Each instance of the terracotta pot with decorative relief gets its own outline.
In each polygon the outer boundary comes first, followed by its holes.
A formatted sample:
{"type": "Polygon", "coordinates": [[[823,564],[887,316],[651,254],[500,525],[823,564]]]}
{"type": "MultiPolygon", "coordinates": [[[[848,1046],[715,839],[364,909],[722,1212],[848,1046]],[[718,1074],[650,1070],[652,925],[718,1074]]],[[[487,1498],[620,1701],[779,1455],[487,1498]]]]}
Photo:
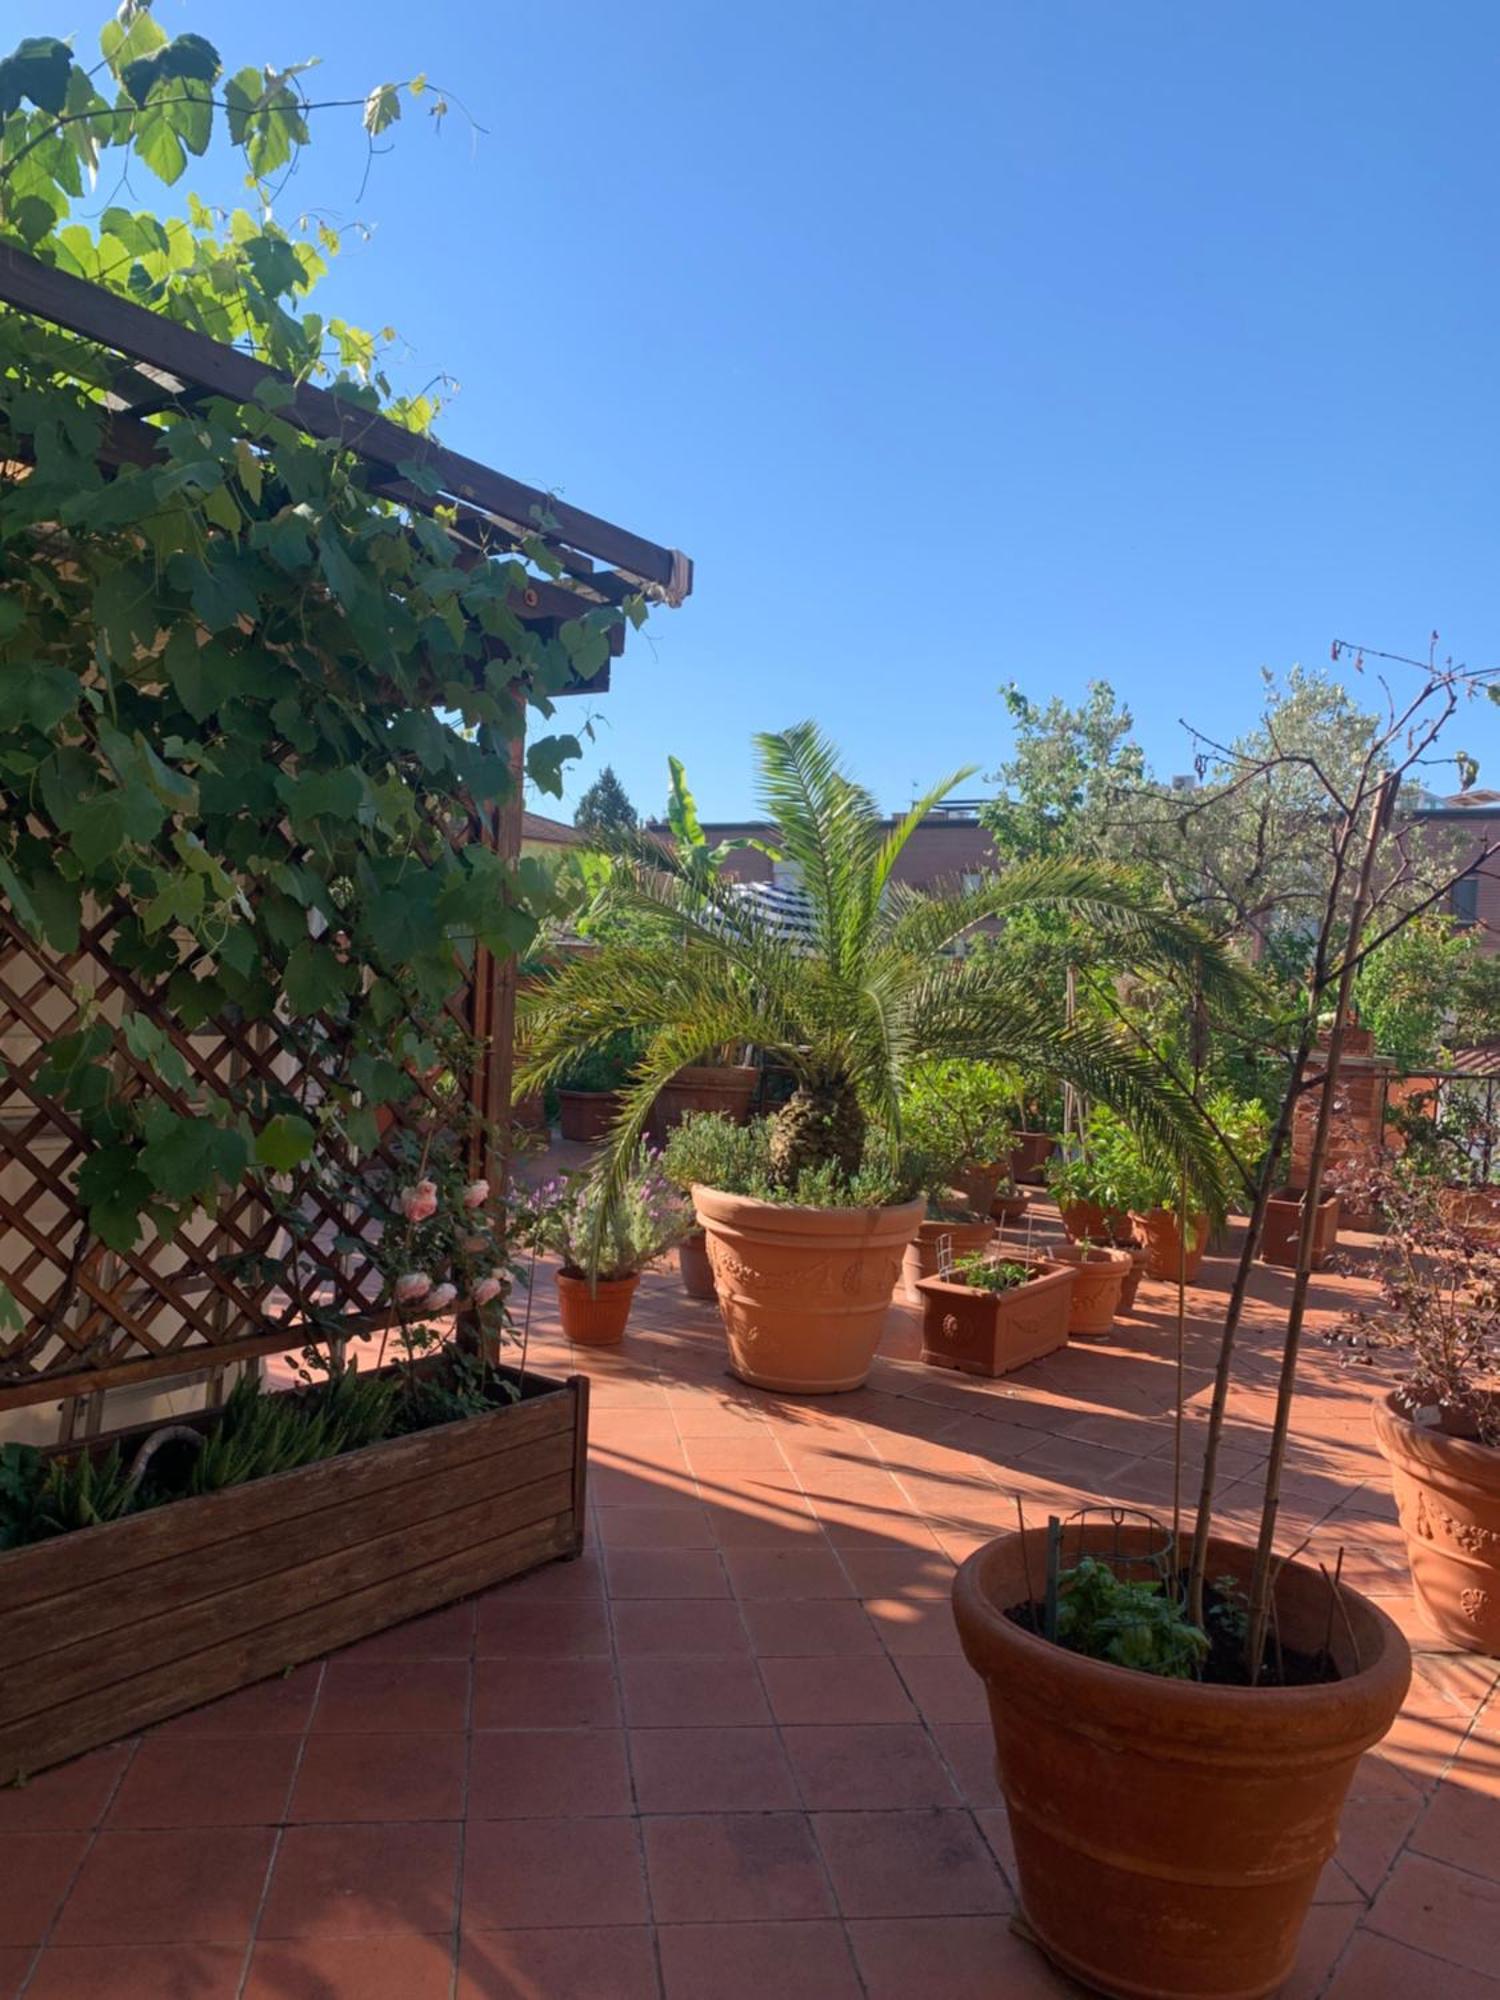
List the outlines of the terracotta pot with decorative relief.
{"type": "Polygon", "coordinates": [[[1462,1648],[1500,1657],[1500,1448],[1443,1430],[1435,1410],[1407,1413],[1392,1395],[1376,1399],[1372,1412],[1377,1441],[1391,1468],[1395,1500],[1406,1539],[1415,1601],[1426,1618],[1447,1640],[1462,1648]]]}
{"type": "Polygon", "coordinates": [[[788,1393],[823,1394],[855,1389],[863,1384],[879,1343],[905,1252],[925,1214],[923,1200],[882,1208],[819,1209],[776,1204],[695,1185],[691,1197],[704,1232],[734,1374],[755,1386],[788,1393]]]}
{"type": "Polygon", "coordinates": [[[1071,1266],[1045,1259],[1019,1260],[1030,1272],[1027,1281],[1000,1292],[935,1277],[919,1281],[924,1310],[922,1360],[930,1365],[988,1377],[1000,1377],[1067,1344],[1071,1295],[1076,1273],[1071,1266]]]}
{"type": "Polygon", "coordinates": [[[1118,1307],[1119,1316],[1130,1316],[1133,1312],[1141,1280],[1146,1271],[1147,1257],[1145,1250],[1133,1240],[1117,1240],[1111,1247],[1129,1253],[1131,1260],[1131,1268],[1123,1280],[1118,1307]]]}
{"type": "Polygon", "coordinates": [[[1120,1308],[1123,1287],[1132,1273],[1132,1257],[1126,1250],[1070,1244],[1058,1247],[1053,1254],[1057,1262],[1071,1265],[1074,1271],[1068,1325],[1069,1335],[1101,1335],[1109,1331],[1120,1308]]]}
{"type": "MultiPolygon", "coordinates": [[[[954,1580],[953,1603],[963,1651],[986,1687],[1000,1783],[1015,1849],[1021,1914],[1042,1951],[1089,1990],[1123,2000],[1269,2000],[1292,1975],[1302,1926],[1338,1837],[1340,1813],[1361,1755],[1387,1734],[1411,1682],[1411,1651],[1399,1630],[1375,1604],[1342,1586],[1340,1616],[1330,1615],[1328,1576],[1314,1565],[1287,1561],[1276,1579],[1276,1630],[1287,1649],[1332,1651],[1341,1678],[1299,1685],[1249,1687],[1159,1676],[1068,1651],[1010,1614],[1035,1601],[1048,1570],[1048,1530],[1040,1528],[990,1541],[965,1560],[954,1580]]],[[[1068,1530],[1068,1555],[1155,1557],[1160,1530],[1100,1521],[1068,1530]]],[[[1249,1580],[1252,1550],[1215,1538],[1209,1543],[1209,1575],[1249,1580]]],[[[1009,1989],[997,1967],[995,1994],[1009,1989]]]]}

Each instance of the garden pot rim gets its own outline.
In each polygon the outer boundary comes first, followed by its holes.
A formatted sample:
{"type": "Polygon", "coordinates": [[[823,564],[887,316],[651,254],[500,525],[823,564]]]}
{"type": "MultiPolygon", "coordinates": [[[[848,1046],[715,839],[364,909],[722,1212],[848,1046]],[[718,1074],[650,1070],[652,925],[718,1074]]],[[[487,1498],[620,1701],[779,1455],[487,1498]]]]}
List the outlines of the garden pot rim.
{"type": "Polygon", "coordinates": [[[1050,1259],[1078,1266],[1089,1264],[1109,1265],[1132,1263],[1136,1253],[1119,1244],[1098,1245],[1069,1242],[1055,1246],[1049,1253],[1050,1259]]]}
{"type": "Polygon", "coordinates": [[[1422,1422],[1401,1404],[1398,1388],[1376,1394],[1372,1399],[1372,1414],[1377,1440],[1388,1457],[1400,1455],[1438,1462],[1446,1473],[1485,1488],[1500,1485],[1500,1446],[1490,1445],[1422,1422]]]}
{"type": "Polygon", "coordinates": [[[757,1196],[736,1194],[701,1183],[693,1183],[690,1193],[694,1208],[700,1217],[705,1210],[716,1220],[726,1222],[747,1211],[778,1217],[791,1228],[809,1231],[809,1224],[824,1223],[854,1229],[875,1229],[883,1223],[896,1224],[910,1214],[913,1231],[925,1219],[926,1197],[886,1205],[826,1206],[769,1201],[757,1196]]]}
{"type": "Polygon", "coordinates": [[[585,1271],[560,1266],[554,1274],[558,1284],[581,1285],[589,1288],[591,1292],[611,1286],[639,1283],[644,1266],[629,1272],[606,1275],[601,1273],[592,1277],[585,1271]]]}
{"type": "Polygon", "coordinates": [[[957,1294],[964,1297],[1003,1302],[1043,1283],[1065,1278],[1071,1280],[1074,1275],[1074,1267],[1062,1264],[1050,1257],[1011,1257],[1004,1261],[1027,1265],[1032,1275],[1021,1284],[997,1292],[987,1287],[967,1285],[951,1278],[925,1277],[917,1281],[917,1290],[957,1294]]]}
{"type": "MultiPolygon", "coordinates": [[[[951,1591],[961,1633],[966,1619],[995,1646],[1040,1672],[1048,1669],[1071,1684],[1079,1699],[1122,1697],[1151,1705],[1169,1723],[1174,1716],[1201,1728],[1211,1709],[1231,1728],[1243,1728],[1249,1740],[1273,1700],[1281,1720],[1325,1712],[1331,1698],[1379,1707],[1388,1681],[1410,1673],[1410,1648],[1404,1634],[1379,1604],[1344,1583],[1338,1587],[1357,1603],[1381,1636],[1378,1657],[1336,1681],[1289,1687],[1266,1686],[1244,1687],[1159,1676],[1073,1652],[1011,1620],[985,1588],[984,1575],[1021,1536],[1011,1529],[979,1547],[958,1567],[951,1591]]],[[[1229,1551],[1248,1552],[1248,1545],[1225,1537],[1210,1537],[1210,1568],[1229,1551]]],[[[1314,1574],[1314,1565],[1289,1557],[1280,1568],[1314,1574]]],[[[1026,1529],[1034,1545],[1045,1542],[1047,1529],[1026,1529]]],[[[1180,1531],[1184,1547],[1192,1540],[1192,1522],[1185,1520],[1180,1531]]]]}
{"type": "MultiPolygon", "coordinates": [[[[1273,1190],[1267,1198],[1268,1203],[1302,1208],[1306,1206],[1307,1190],[1284,1186],[1273,1190]]],[[[1317,1206],[1321,1211],[1340,1202],[1341,1194],[1339,1190],[1334,1189],[1320,1195],[1317,1206]]]]}

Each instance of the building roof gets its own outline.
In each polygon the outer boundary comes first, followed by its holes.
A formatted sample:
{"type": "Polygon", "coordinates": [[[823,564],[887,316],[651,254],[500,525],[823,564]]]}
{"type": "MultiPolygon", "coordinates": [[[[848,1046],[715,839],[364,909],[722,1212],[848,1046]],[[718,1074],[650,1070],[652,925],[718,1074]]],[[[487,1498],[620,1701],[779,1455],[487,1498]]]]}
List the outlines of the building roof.
{"type": "Polygon", "coordinates": [[[581,845],[585,837],[577,827],[527,810],[522,813],[521,840],[556,845],[581,845]]]}

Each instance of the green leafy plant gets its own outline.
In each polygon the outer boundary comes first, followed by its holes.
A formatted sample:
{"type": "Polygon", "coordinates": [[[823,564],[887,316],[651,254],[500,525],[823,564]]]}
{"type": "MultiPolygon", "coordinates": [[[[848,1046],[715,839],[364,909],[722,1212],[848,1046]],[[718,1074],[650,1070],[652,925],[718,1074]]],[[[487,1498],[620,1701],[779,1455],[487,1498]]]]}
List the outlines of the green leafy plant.
{"type": "Polygon", "coordinates": [[[615,906],[651,920],[655,932],[642,943],[602,946],[566,966],[526,1003],[524,1088],[551,1083],[583,1055],[628,1030],[644,1043],[602,1166],[611,1185],[623,1182],[658,1091],[682,1067],[727,1044],[756,1046],[793,1073],[797,1087],[771,1123],[771,1172],[782,1187],[795,1187],[809,1168],[853,1177],[869,1164],[899,1174],[903,1084],[923,1059],[994,1058],[1045,1066],[1131,1118],[1147,1145],[1174,1159],[1185,1152],[1207,1178],[1217,1170],[1211,1137],[1187,1095],[1120,1033],[1089,1021],[1067,1026],[1051,1007],[955,949],[976,923],[1040,904],[1087,911],[1127,959],[1180,963],[1213,992],[1238,991],[1242,977],[1209,938],[1165,911],[1141,877],[1085,862],[1041,861],[950,896],[920,896],[895,880],[895,864],[915,828],[966,772],[936,786],[890,829],[867,793],[843,773],[834,750],[811,724],[756,739],[761,797],[779,848],[799,869],[812,931],[807,943],[789,941],[758,906],[647,838],[616,866],[608,895],[615,906]]]}
{"type": "Polygon", "coordinates": [[[769,1138],[766,1120],[757,1118],[741,1125],[717,1112],[691,1112],[668,1132],[660,1157],[662,1173],[684,1195],[697,1183],[730,1193],[744,1194],[768,1183],[770,1176],[769,1138]]]}
{"type": "Polygon", "coordinates": [[[1131,1580],[1121,1577],[1105,1562],[1088,1556],[1058,1578],[1056,1633],[1058,1644],[1088,1657],[1164,1677],[1193,1679],[1209,1653],[1209,1637],[1189,1620],[1183,1608],[1166,1595],[1157,1579],[1131,1580]]]}
{"type": "Polygon", "coordinates": [[[1008,1158],[1013,1142],[1012,1122],[1021,1084],[1015,1073],[998,1064],[975,1059],[928,1060],[915,1065],[904,1081],[900,1106],[903,1144],[921,1164],[928,1187],[948,1186],[965,1168],[990,1166],[1008,1158]]]}
{"type": "Polygon", "coordinates": [[[15,1547],[119,1519],[137,1505],[136,1489],[117,1444],[97,1458],[86,1450],[71,1457],[45,1457],[33,1448],[9,1443],[0,1449],[0,1548],[15,1547]]]}
{"type": "Polygon", "coordinates": [[[635,1275],[681,1240],[692,1226],[692,1216],[654,1154],[642,1147],[623,1182],[613,1186],[598,1171],[548,1184],[539,1193],[544,1208],[534,1230],[538,1244],[558,1254],[564,1274],[609,1280],[635,1275]]]}
{"type": "Polygon", "coordinates": [[[950,1281],[975,1289],[998,1294],[1012,1290],[1031,1281],[1035,1273],[1030,1265],[1013,1261],[994,1261],[986,1253],[978,1252],[956,1259],[948,1275],[950,1281]]]}

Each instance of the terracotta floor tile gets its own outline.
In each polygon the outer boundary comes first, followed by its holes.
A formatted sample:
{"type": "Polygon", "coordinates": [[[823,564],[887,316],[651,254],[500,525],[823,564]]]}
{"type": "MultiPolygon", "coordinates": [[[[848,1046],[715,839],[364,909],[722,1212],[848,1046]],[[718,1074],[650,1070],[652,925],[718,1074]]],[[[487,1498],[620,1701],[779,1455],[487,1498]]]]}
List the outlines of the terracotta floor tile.
{"type": "Polygon", "coordinates": [[[305,1730],[325,1669],[321,1662],[295,1669],[291,1674],[268,1679],[172,1719],[163,1725],[160,1732],[196,1736],[300,1734],[305,1730]]]}
{"type": "Polygon", "coordinates": [[[582,1926],[630,1926],[649,1921],[637,1823],[624,1817],[564,1820],[501,1820],[472,1822],[468,1830],[464,1867],[462,1921],[465,1932],[582,1926]]]}
{"type": "Polygon", "coordinates": [[[925,1550],[843,1550],[841,1562],[859,1597],[872,1600],[922,1597],[947,1600],[951,1597],[954,1564],[940,1552],[925,1550]]]}
{"type": "Polygon", "coordinates": [[[1001,1795],[995,1773],[993,1735],[987,1720],[983,1724],[961,1723],[933,1723],[929,1731],[948,1765],[960,1795],[969,1806],[977,1808],[999,1806],[1001,1795]]]}
{"type": "Polygon", "coordinates": [[[1327,1987],[1333,1972],[1346,1950],[1364,1912],[1363,1900],[1355,1903],[1320,1905],[1310,1910],[1302,1930],[1292,1974],[1277,1996],[1277,2000],[1318,2000],[1327,1987]]]}
{"type": "Polygon", "coordinates": [[[768,1727],[732,1728],[660,1728],[629,1731],[629,1746],[638,1810],[644,1814],[671,1814],[770,1811],[794,1808],[800,1802],[778,1731],[768,1727]]]}
{"type": "Polygon", "coordinates": [[[600,1538],[605,1548],[624,1549],[714,1548],[718,1545],[707,1511],[703,1506],[657,1506],[648,1504],[616,1506],[602,1510],[599,1518],[600,1538]]]}
{"type": "MultiPolygon", "coordinates": [[[[163,1831],[104,1830],[97,1835],[55,1927],[51,1941],[57,1945],[240,1943],[248,1940],[272,1855],[274,1836],[269,1828],[219,1828],[163,1831]]],[[[7,1843],[6,1864],[12,1867],[14,1843],[7,1843]]]]}
{"type": "Polygon", "coordinates": [[[108,1826],[131,1828],[178,1828],[200,1826],[250,1826],[279,1824],[283,1818],[299,1747],[294,1737],[218,1737],[211,1745],[183,1736],[160,1735],[144,1740],[114,1798],[106,1818],[108,1826]]]}
{"type": "MultiPolygon", "coordinates": [[[[154,1944],[131,1946],[114,1945],[52,1949],[44,1952],[26,1989],[27,2000],[237,2000],[244,1960],[244,1945],[154,1944]]],[[[291,2000],[287,1988],[278,2000],[291,2000]]]]}
{"type": "Polygon", "coordinates": [[[1495,2000],[1500,1993],[1500,1979],[1469,1971],[1362,1928],[1353,1937],[1330,1985],[1326,1989],[1326,2000],[1416,2000],[1425,1995],[1440,1996],[1442,2000],[1495,2000]]]}
{"type": "Polygon", "coordinates": [[[509,1603],[498,1592],[480,1605],[475,1643],[476,1657],[525,1657],[552,1658],[602,1656],[610,1651],[609,1619],[603,1601],[594,1599],[548,1603],[509,1603]]]}
{"type": "MultiPolygon", "coordinates": [[[[1461,1758],[1448,1778],[1439,1784],[1411,1833],[1410,1847],[1419,1853],[1486,1877],[1500,1885],[1500,1784],[1483,1791],[1467,1781],[1466,1759],[1461,1758]]],[[[1500,1977],[1500,1939],[1497,1939],[1496,1970],[1500,1977]]]]}
{"type": "Polygon", "coordinates": [[[1009,1895],[992,1855],[967,1811],[934,1809],[921,1811],[819,1813],[812,1820],[843,1913],[846,1917],[937,1916],[991,1913],[1009,1908],[1009,1895]]]}
{"type": "Polygon", "coordinates": [[[1370,1930],[1488,1976],[1494,1972],[1497,1962],[1496,1941],[1500,1936],[1500,1884],[1415,1854],[1406,1854],[1399,1861],[1371,1909],[1365,1923],[1370,1930]]]}
{"type": "Polygon", "coordinates": [[[362,1660],[399,1660],[468,1659],[472,1650],[475,1608],[472,1602],[467,1602],[439,1609],[357,1642],[337,1657],[362,1660]]]}
{"type": "Polygon", "coordinates": [[[0,1947],[18,1947],[41,1943],[88,1846],[88,1833],[78,1830],[7,1834],[2,1844],[4,1893],[0,1897],[0,1947]]]}
{"type": "Polygon", "coordinates": [[[939,1655],[961,1659],[961,1645],[950,1599],[909,1595],[897,1597],[874,1597],[864,1601],[864,1608],[887,1650],[894,1655],[939,1655]]]}
{"type": "Polygon", "coordinates": [[[606,1575],[609,1592],[614,1599],[645,1598],[709,1599],[729,1596],[729,1585],[718,1553],[710,1550],[677,1549],[627,1550],[616,1549],[606,1552],[606,1575]]]}
{"type": "Polygon", "coordinates": [[[1422,1812],[1424,1793],[1417,1784],[1380,1758],[1366,1756],[1357,1769],[1340,1820],[1336,1860],[1363,1897],[1373,1897],[1385,1879],[1396,1856],[1409,1837],[1422,1812]]]}
{"type": "Polygon", "coordinates": [[[449,1929],[454,1921],[459,1835],[456,1824],[351,1823],[340,1825],[302,1825],[287,1827],[280,1845],[258,1933],[260,1939],[369,1938],[391,1934],[432,1935],[449,1929]]]}
{"type": "Polygon", "coordinates": [[[496,1930],[466,1934],[462,1945],[457,2000],[649,2000],[658,2000],[656,1957],[650,1929],[642,1927],[496,1930]]]}
{"type": "Polygon", "coordinates": [[[857,1601],[837,1599],[754,1599],[745,1601],[741,1608],[753,1650],[760,1656],[796,1656],[864,1654],[879,1653],[882,1646],[874,1628],[857,1601]]]}
{"type": "Polygon", "coordinates": [[[134,1744],[124,1743],[98,1750],[16,1784],[0,1787],[0,1839],[19,1832],[54,1832],[90,1828],[98,1822],[132,1757],[134,1744]]]}
{"type": "Polygon", "coordinates": [[[915,1719],[912,1707],[894,1667],[885,1657],[851,1655],[804,1658],[766,1658],[759,1664],[776,1720],[783,1724],[906,1723],[915,1719]]]}
{"type": "Polygon", "coordinates": [[[625,1719],[632,1728],[656,1726],[663,1727],[750,1726],[768,1723],[772,1719],[755,1663],[747,1657],[704,1660],[669,1657],[634,1656],[620,1661],[620,1677],[625,1719]]]}
{"type": "Polygon", "coordinates": [[[654,1912],[659,1924],[819,1917],[833,1914],[832,1898],[807,1819],[801,1813],[762,1813],[649,1818],[641,1822],[654,1912]]]}
{"type": "Polygon", "coordinates": [[[307,1938],[259,1941],[254,1952],[242,2000],[448,2000],[452,1983],[453,1943],[451,1936],[415,1936],[396,1934],[359,1938],[307,1938]]]}
{"type": "Polygon", "coordinates": [[[962,1656],[913,1654],[897,1656],[896,1665],[905,1685],[920,1714],[927,1723],[987,1724],[989,1710],[983,1682],[962,1656]]]}
{"type": "Polygon", "coordinates": [[[785,1728],[782,1737],[805,1806],[812,1811],[894,1809],[957,1805],[959,1797],[926,1730],[915,1725],[806,1725],[785,1728]]]}
{"type": "Polygon", "coordinates": [[[602,1560],[596,1547],[591,1543],[579,1557],[555,1560],[521,1577],[514,1578],[480,1595],[473,1603],[476,1614],[491,1598],[502,1597],[511,1602],[531,1601],[540,1602],[573,1601],[603,1596],[604,1583],[602,1560]]]}
{"type": "Polygon", "coordinates": [[[311,1726],[313,1733],[452,1732],[466,1726],[471,1667],[464,1661],[358,1661],[342,1658],[329,1661],[311,1726]]]}
{"type": "Polygon", "coordinates": [[[730,1548],[722,1556],[735,1594],[742,1599],[847,1599],[855,1595],[849,1578],[831,1549],[788,1549],[730,1548]]]}
{"type": "Polygon", "coordinates": [[[774,1993],[776,2000],[863,2000],[843,1926],[826,1920],[794,1923],[750,1922],[662,1926],[658,1938],[666,2000],[763,2000],[774,1993]]]}
{"type": "Polygon", "coordinates": [[[888,1919],[851,1922],[847,1928],[869,2000],[908,2000],[921,1992],[949,2000],[1075,2000],[1082,1989],[1052,1970],[1041,1953],[1014,1933],[1005,1915],[888,1919]]]}
{"type": "Polygon", "coordinates": [[[462,1816],[468,1741],[462,1733],[382,1734],[372,1743],[357,1735],[330,1734],[310,1737],[305,1744],[287,1817],[291,1822],[416,1821],[454,1820],[462,1816]]]}
{"type": "Polygon", "coordinates": [[[31,1947],[0,1947],[0,1995],[4,1995],[4,2000],[17,2000],[24,1980],[32,1968],[36,1958],[35,1950],[31,1947]]]}
{"type": "Polygon", "coordinates": [[[612,1663],[607,1659],[557,1660],[520,1659],[496,1660],[477,1660],[474,1670],[473,1726],[476,1730],[537,1728],[548,1729],[617,1726],[620,1720],[619,1697],[612,1663]]]}
{"type": "Polygon", "coordinates": [[[618,1507],[650,1506],[655,1507],[680,1506],[691,1509],[702,1505],[696,1486],[684,1464],[660,1465],[645,1463],[625,1465],[607,1460],[589,1471],[588,1486],[590,1500],[600,1513],[618,1507]]]}
{"type": "Polygon", "coordinates": [[[621,1659],[638,1655],[744,1656],[751,1648],[740,1606],[730,1601],[695,1599],[622,1599],[613,1604],[614,1639],[621,1659]]]}
{"type": "Polygon", "coordinates": [[[468,1815],[471,1820],[522,1818],[570,1818],[629,1814],[634,1807],[623,1730],[601,1729],[570,1731],[482,1731],[474,1734],[469,1776],[468,1815]]]}
{"type": "Polygon", "coordinates": [[[829,1545],[806,1497],[789,1492],[762,1499],[727,1495],[707,1506],[705,1511],[717,1543],[723,1550],[744,1549],[824,1550],[829,1545]]]}

